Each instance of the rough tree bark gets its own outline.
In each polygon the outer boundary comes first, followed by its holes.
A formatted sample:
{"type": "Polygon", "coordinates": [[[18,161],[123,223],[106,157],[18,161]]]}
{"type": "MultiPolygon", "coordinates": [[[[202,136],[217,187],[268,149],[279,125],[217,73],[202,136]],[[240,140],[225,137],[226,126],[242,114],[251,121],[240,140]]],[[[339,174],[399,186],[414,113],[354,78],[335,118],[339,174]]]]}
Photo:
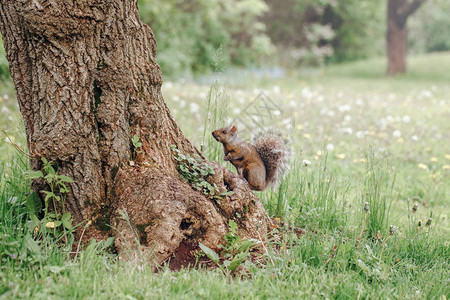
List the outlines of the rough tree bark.
{"type": "MultiPolygon", "coordinates": [[[[75,224],[89,219],[93,223],[84,234],[85,238],[104,238],[111,235],[116,236],[115,245],[119,253],[123,254],[140,247],[140,253],[150,253],[157,263],[162,263],[173,255],[174,259],[190,261],[192,251],[200,242],[216,250],[227,230],[228,219],[234,219],[238,225],[240,235],[245,238],[259,238],[264,235],[269,220],[263,207],[244,182],[233,174],[215,165],[216,175],[208,180],[215,183],[223,190],[233,190],[234,194],[217,203],[192,188],[180,178],[169,145],[175,145],[184,153],[198,153],[178,127],[165,104],[161,92],[162,77],[160,69],[155,60],[156,44],[152,30],[139,19],[137,0],[65,0],[55,1],[33,0],[0,0],[1,28],[7,57],[26,131],[29,152],[35,155],[30,161],[34,170],[41,169],[40,156],[57,163],[59,172],[74,179],[65,209],[72,213],[75,224]],[[130,139],[136,134],[141,138],[143,153],[136,155],[130,139]],[[131,226],[119,215],[119,210],[127,210],[131,226]],[[137,164],[130,167],[130,158],[137,164]],[[140,243],[135,242],[136,234],[140,243]]],[[[36,182],[33,187],[38,192],[45,187],[36,182]]]]}
{"type": "Polygon", "coordinates": [[[413,0],[412,2],[408,2],[408,0],[388,0],[387,17],[387,48],[388,66],[387,75],[393,75],[406,72],[407,40],[407,26],[406,26],[408,17],[416,11],[425,0],[413,0]]]}

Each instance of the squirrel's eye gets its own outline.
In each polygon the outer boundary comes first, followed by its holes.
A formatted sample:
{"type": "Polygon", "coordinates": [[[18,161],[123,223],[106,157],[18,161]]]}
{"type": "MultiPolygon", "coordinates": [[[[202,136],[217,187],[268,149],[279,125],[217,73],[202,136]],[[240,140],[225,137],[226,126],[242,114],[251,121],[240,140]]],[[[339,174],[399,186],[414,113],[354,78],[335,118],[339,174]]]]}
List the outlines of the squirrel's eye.
{"type": "Polygon", "coordinates": [[[222,131],[223,134],[227,134],[226,133],[225,129],[224,131],[222,131]]]}

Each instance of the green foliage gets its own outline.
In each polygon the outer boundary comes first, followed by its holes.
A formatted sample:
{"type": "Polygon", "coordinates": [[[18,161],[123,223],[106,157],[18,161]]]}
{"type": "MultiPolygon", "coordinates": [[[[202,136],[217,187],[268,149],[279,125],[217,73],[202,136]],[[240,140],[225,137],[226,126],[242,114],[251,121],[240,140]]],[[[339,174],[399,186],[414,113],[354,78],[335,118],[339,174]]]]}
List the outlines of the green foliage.
{"type": "Polygon", "coordinates": [[[134,152],[138,155],[142,153],[143,153],[143,151],[139,149],[142,147],[142,142],[141,144],[140,139],[138,135],[136,133],[132,138],[131,140],[134,148],[134,152]]]}
{"type": "Polygon", "coordinates": [[[191,157],[189,154],[185,155],[173,144],[170,149],[174,152],[174,157],[177,162],[177,170],[179,171],[181,178],[189,184],[195,189],[212,198],[220,193],[218,188],[216,184],[212,184],[207,181],[206,178],[211,175],[215,174],[213,169],[208,163],[204,161],[196,154],[195,157],[191,157]]]}
{"type": "Polygon", "coordinates": [[[409,34],[408,32],[409,45],[410,47],[409,52],[414,53],[419,53],[441,51],[450,51],[450,20],[448,17],[448,11],[450,11],[450,2],[446,0],[431,0],[426,2],[408,22],[409,34]]]}
{"type": "Polygon", "coordinates": [[[264,18],[267,26],[267,32],[277,46],[285,55],[282,62],[292,66],[292,62],[309,65],[319,65],[325,62],[336,62],[359,59],[376,54],[384,53],[384,48],[380,47],[384,39],[385,1],[357,0],[345,0],[341,1],[327,0],[292,0],[280,2],[275,0],[268,0],[270,9],[264,18]]]}
{"type": "Polygon", "coordinates": [[[223,266],[220,262],[220,258],[218,254],[214,251],[208,247],[200,243],[199,245],[202,250],[205,254],[207,256],[224,271],[226,270],[232,273],[245,261],[250,258],[250,250],[261,242],[254,240],[244,240],[243,242],[237,233],[237,224],[233,220],[229,220],[229,232],[225,236],[226,245],[220,245],[218,246],[224,250],[221,253],[223,260],[223,266]]]}
{"type": "Polygon", "coordinates": [[[0,80],[4,80],[8,78],[9,78],[10,74],[9,73],[9,64],[6,58],[5,51],[3,44],[3,41],[0,34],[0,80]]]}
{"type": "Polygon", "coordinates": [[[248,65],[256,62],[272,52],[272,46],[264,31],[264,25],[257,20],[268,8],[262,0],[227,1],[213,0],[189,0],[180,2],[175,0],[159,0],[155,1],[139,0],[141,18],[154,30],[158,44],[158,54],[157,59],[161,66],[164,74],[168,76],[180,75],[186,73],[204,73],[212,70],[213,56],[218,48],[223,47],[224,51],[224,64],[248,65]]]}
{"type": "Polygon", "coordinates": [[[36,171],[24,171],[24,178],[30,180],[43,179],[50,189],[40,191],[45,194],[44,201],[44,206],[42,209],[42,204],[39,196],[35,193],[31,193],[27,199],[26,206],[30,214],[31,220],[29,227],[33,229],[37,228],[36,234],[41,234],[44,236],[51,234],[59,240],[67,234],[66,230],[71,231],[73,228],[72,221],[72,217],[70,213],[64,211],[66,197],[70,190],[66,184],[75,182],[70,177],[59,174],[55,169],[53,164],[43,157],[40,159],[42,160],[44,173],[40,170],[36,171]],[[42,211],[44,215],[42,219],[38,218],[42,211]],[[53,210],[49,210],[50,204],[53,210]]]}

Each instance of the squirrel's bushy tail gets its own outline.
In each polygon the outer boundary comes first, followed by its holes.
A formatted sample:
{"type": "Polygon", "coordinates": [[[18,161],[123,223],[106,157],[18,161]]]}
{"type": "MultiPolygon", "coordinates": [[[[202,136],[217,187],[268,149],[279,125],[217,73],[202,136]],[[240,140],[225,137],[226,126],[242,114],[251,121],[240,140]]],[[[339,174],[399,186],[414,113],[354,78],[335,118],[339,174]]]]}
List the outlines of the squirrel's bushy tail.
{"type": "Polygon", "coordinates": [[[255,146],[265,165],[266,171],[266,181],[267,187],[275,185],[280,181],[289,168],[290,150],[290,144],[288,139],[284,138],[281,132],[273,129],[258,132],[253,138],[251,143],[255,146]]]}

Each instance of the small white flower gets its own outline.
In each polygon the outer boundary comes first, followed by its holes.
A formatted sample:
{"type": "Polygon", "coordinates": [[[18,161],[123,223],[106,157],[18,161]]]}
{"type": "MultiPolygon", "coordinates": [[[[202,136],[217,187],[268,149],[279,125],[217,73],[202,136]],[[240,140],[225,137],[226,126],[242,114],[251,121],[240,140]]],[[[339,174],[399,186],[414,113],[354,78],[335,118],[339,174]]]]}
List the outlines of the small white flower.
{"type": "Polygon", "coordinates": [[[326,147],[327,151],[333,151],[334,149],[334,145],[330,143],[330,145],[329,143],[326,147]]]}
{"type": "Polygon", "coordinates": [[[350,136],[353,132],[353,129],[349,127],[345,128],[342,129],[344,133],[350,134],[350,136]]]}
{"type": "Polygon", "coordinates": [[[307,87],[306,87],[302,89],[302,95],[304,98],[311,99],[313,95],[313,94],[309,88],[307,87]]]}
{"type": "Polygon", "coordinates": [[[365,136],[365,132],[363,131],[357,131],[356,133],[356,137],[360,139],[364,138],[365,136]]]}
{"type": "Polygon", "coordinates": [[[277,85],[276,84],[273,88],[273,90],[275,94],[279,94],[281,91],[280,87],[277,85]]]}
{"type": "Polygon", "coordinates": [[[395,130],[393,133],[393,137],[398,138],[402,136],[401,132],[399,130],[395,130]]]}
{"type": "Polygon", "coordinates": [[[305,159],[303,161],[303,165],[306,167],[310,165],[311,163],[309,160],[305,159]]]}
{"type": "Polygon", "coordinates": [[[415,135],[414,135],[410,138],[414,141],[418,141],[420,139],[415,135]]]}
{"type": "Polygon", "coordinates": [[[418,97],[423,98],[428,98],[432,97],[433,94],[432,93],[430,90],[422,90],[420,96],[418,97]]]}
{"type": "Polygon", "coordinates": [[[346,105],[338,106],[338,110],[342,112],[347,112],[351,110],[351,106],[347,104],[346,105]]]}
{"type": "Polygon", "coordinates": [[[274,110],[276,111],[273,111],[274,115],[278,116],[282,113],[278,110],[274,110]]]}
{"type": "Polygon", "coordinates": [[[236,107],[236,108],[233,109],[233,113],[236,115],[240,113],[241,110],[240,109],[236,107]]]}
{"type": "Polygon", "coordinates": [[[348,115],[345,115],[344,119],[346,122],[350,122],[352,120],[352,116],[348,115]]]}
{"type": "Polygon", "coordinates": [[[404,115],[402,118],[403,123],[409,123],[411,119],[408,115],[404,115]]]}

